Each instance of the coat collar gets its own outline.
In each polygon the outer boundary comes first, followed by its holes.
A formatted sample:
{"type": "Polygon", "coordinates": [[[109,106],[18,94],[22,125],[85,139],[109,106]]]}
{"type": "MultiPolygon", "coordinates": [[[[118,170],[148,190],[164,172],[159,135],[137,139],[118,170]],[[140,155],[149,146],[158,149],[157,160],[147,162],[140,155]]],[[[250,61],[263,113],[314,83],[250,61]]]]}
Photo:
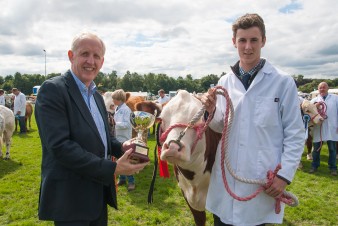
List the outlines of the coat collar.
{"type": "Polygon", "coordinates": [[[266,60],[264,65],[262,69],[258,71],[257,75],[256,75],[254,80],[252,82],[248,90],[249,90],[253,87],[260,83],[263,79],[265,76],[269,76],[270,77],[273,73],[272,74],[273,68],[273,66],[266,60]]]}

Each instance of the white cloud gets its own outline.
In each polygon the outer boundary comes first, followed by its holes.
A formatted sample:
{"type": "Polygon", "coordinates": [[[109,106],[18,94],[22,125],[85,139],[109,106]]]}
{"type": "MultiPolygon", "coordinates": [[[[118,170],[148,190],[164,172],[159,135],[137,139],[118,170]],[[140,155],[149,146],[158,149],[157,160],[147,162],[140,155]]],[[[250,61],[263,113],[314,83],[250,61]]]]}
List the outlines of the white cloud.
{"type": "Polygon", "coordinates": [[[121,75],[128,71],[142,73],[156,72],[176,77],[190,74],[196,78],[212,73],[219,74],[229,71],[229,67],[239,59],[231,41],[232,34],[231,23],[239,16],[249,12],[255,12],[261,15],[265,21],[267,32],[267,42],[262,52],[262,56],[267,58],[280,68],[292,74],[302,74],[306,77],[338,77],[338,49],[336,32],[338,28],[337,3],[333,0],[320,1],[310,0],[266,0],[258,1],[212,0],[208,1],[192,0],[159,1],[155,0],[106,0],[96,1],[82,0],[70,1],[42,0],[0,0],[2,8],[0,15],[0,75],[14,74],[16,72],[32,74],[37,73],[44,74],[44,48],[47,55],[47,73],[61,73],[69,68],[67,53],[74,35],[84,30],[94,31],[105,41],[107,48],[103,73],[115,70],[121,75]]]}

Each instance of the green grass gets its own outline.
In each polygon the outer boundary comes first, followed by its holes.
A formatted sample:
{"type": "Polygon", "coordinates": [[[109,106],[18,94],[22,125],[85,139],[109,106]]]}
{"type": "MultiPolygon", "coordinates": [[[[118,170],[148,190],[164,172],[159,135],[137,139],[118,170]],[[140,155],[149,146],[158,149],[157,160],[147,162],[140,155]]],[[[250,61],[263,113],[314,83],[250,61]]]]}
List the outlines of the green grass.
{"type": "MultiPolygon", "coordinates": [[[[50,222],[39,221],[37,215],[39,187],[40,179],[41,147],[36,125],[33,118],[32,128],[27,135],[14,134],[11,150],[11,160],[7,161],[0,159],[0,225],[54,225],[50,222]]],[[[160,178],[157,176],[155,185],[154,200],[153,204],[147,204],[147,199],[149,187],[153,172],[153,163],[143,171],[135,175],[136,183],[136,190],[132,192],[128,192],[125,186],[120,187],[118,191],[118,199],[119,211],[109,207],[109,225],[180,225],[185,226],[194,224],[191,214],[181,194],[173,175],[172,167],[170,170],[171,177],[167,179],[160,178]]],[[[314,175],[308,173],[310,166],[310,162],[305,159],[305,151],[302,160],[304,166],[303,170],[297,171],[294,181],[287,189],[297,195],[300,201],[300,205],[296,208],[286,207],[285,217],[283,225],[337,225],[338,189],[337,182],[337,178],[329,175],[327,167],[328,152],[325,144],[322,151],[321,166],[318,172],[314,175]]],[[[148,143],[150,147],[152,159],[155,142],[153,136],[151,136],[148,143]]],[[[207,213],[208,225],[213,225],[212,215],[207,213]]]]}

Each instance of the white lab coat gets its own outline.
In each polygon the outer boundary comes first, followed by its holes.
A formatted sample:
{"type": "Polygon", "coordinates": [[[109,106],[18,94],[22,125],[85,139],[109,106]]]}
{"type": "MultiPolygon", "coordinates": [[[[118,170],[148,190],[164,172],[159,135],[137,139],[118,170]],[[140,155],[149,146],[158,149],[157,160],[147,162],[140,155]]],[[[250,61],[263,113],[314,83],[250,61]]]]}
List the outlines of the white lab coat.
{"type": "Polygon", "coordinates": [[[17,112],[20,111],[20,116],[25,116],[26,106],[26,98],[24,94],[20,92],[19,93],[16,97],[15,95],[14,104],[14,110],[13,108],[14,115],[17,115],[17,112]]]}
{"type": "Polygon", "coordinates": [[[5,106],[5,97],[6,96],[2,95],[0,97],[0,105],[5,106]]]}
{"type": "MultiPolygon", "coordinates": [[[[273,67],[267,60],[264,66],[255,77],[247,92],[242,83],[232,72],[222,77],[218,84],[224,87],[228,91],[235,110],[233,122],[229,138],[229,153],[231,165],[237,175],[250,179],[264,179],[268,170],[274,170],[279,162],[283,166],[278,174],[288,180],[292,181],[301,157],[304,145],[304,128],[299,107],[299,101],[294,80],[289,76],[273,67]]],[[[250,201],[236,201],[226,191],[222,180],[221,163],[221,142],[219,143],[212,171],[206,205],[207,210],[217,215],[225,224],[242,225],[255,225],[265,223],[282,223],[284,212],[284,204],[279,215],[275,213],[275,200],[263,192],[250,201]]],[[[226,169],[226,177],[231,190],[240,197],[248,196],[258,189],[258,185],[247,184],[234,180],[226,169]]],[[[214,131],[221,132],[223,128],[226,105],[225,98],[218,95],[215,114],[209,125],[214,131]]]]}
{"type": "Polygon", "coordinates": [[[116,110],[114,115],[115,127],[115,133],[116,139],[120,142],[124,142],[132,138],[132,126],[130,121],[130,117],[131,111],[129,107],[124,103],[123,104],[119,106],[117,112],[116,110]]]}
{"type": "Polygon", "coordinates": [[[322,140],[323,141],[338,141],[338,135],[337,131],[338,127],[338,96],[334,94],[328,94],[328,95],[325,100],[319,95],[311,100],[312,103],[324,101],[327,106],[327,110],[326,113],[327,117],[322,124],[322,129],[321,126],[319,125],[314,125],[313,130],[313,141],[315,142],[319,142],[321,141],[320,132],[320,128],[321,128],[322,140]]]}
{"type": "Polygon", "coordinates": [[[158,98],[157,101],[159,104],[163,104],[168,102],[170,99],[170,98],[165,95],[162,97],[164,98],[160,97],[158,98]]]}

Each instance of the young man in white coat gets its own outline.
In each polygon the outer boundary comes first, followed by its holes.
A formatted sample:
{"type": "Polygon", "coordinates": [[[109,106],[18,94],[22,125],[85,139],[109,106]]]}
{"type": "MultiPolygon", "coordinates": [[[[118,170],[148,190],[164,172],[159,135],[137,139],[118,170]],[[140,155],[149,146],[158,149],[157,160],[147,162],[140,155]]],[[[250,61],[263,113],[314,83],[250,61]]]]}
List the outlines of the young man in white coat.
{"type": "MultiPolygon", "coordinates": [[[[234,107],[234,117],[229,137],[228,148],[230,164],[232,168],[238,176],[249,179],[264,179],[269,170],[274,170],[279,163],[281,168],[272,182],[271,186],[249,201],[236,201],[226,190],[222,179],[221,158],[221,145],[219,144],[211,176],[206,203],[206,208],[214,215],[214,225],[263,225],[267,223],[283,223],[284,204],[282,204],[280,213],[275,213],[275,198],[281,195],[285,188],[292,181],[298,166],[304,146],[304,128],[299,107],[299,102],[296,85],[292,77],[274,67],[266,60],[261,57],[261,50],[264,46],[266,41],[264,20],[257,14],[247,14],[237,19],[232,27],[233,33],[233,46],[238,49],[239,61],[231,68],[231,72],[220,78],[218,85],[223,87],[228,91],[234,107]]],[[[214,112],[214,116],[208,127],[221,134],[224,125],[224,116],[227,104],[224,97],[208,92],[202,99],[208,113],[214,112]]],[[[261,185],[243,183],[233,178],[225,168],[226,178],[230,189],[238,196],[243,197],[248,196],[258,189],[261,185]]]]}
{"type": "Polygon", "coordinates": [[[338,140],[338,96],[334,94],[329,94],[328,91],[329,87],[326,82],[322,82],[318,85],[319,95],[310,101],[313,103],[317,103],[318,106],[322,101],[326,106],[326,118],[321,125],[314,125],[313,131],[313,135],[314,147],[312,154],[313,161],[312,162],[312,168],[310,169],[310,173],[315,173],[320,165],[320,159],[321,143],[326,141],[329,151],[329,156],[328,163],[330,174],[337,177],[336,152],[336,143],[338,140]]]}

